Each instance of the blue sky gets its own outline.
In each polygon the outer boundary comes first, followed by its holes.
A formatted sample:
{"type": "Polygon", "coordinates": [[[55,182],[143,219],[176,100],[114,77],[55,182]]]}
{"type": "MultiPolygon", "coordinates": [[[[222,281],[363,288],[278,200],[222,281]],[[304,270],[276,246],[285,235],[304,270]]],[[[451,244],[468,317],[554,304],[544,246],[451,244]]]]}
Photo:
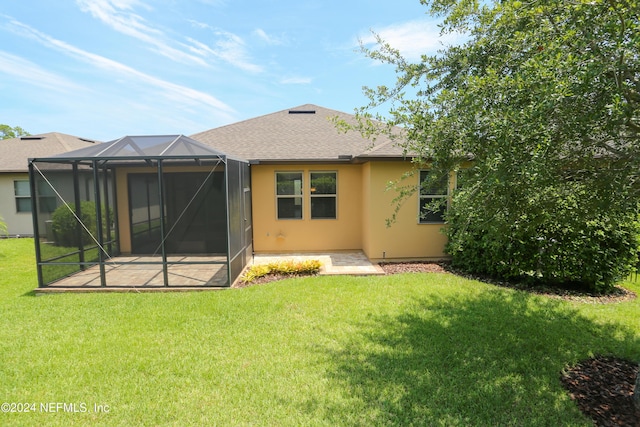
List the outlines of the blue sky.
{"type": "Polygon", "coordinates": [[[290,0],[2,0],[0,7],[0,123],[21,127],[33,134],[55,131],[106,141],[126,135],[145,134],[189,134],[308,103],[348,112],[367,103],[361,87],[393,84],[396,75],[391,67],[374,63],[358,51],[359,40],[373,47],[372,29],[410,58],[415,60],[421,53],[433,53],[440,47],[439,28],[418,0],[378,1],[290,0]]]}

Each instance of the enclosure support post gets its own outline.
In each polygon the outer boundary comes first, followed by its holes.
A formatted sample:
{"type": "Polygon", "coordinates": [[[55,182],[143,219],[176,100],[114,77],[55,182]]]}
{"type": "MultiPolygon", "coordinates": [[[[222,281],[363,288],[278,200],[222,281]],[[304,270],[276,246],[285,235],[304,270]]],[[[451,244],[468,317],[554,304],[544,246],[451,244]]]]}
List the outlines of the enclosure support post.
{"type": "Polygon", "coordinates": [[[111,183],[113,194],[113,213],[114,231],[115,255],[120,255],[121,251],[120,240],[120,228],[118,214],[119,210],[118,199],[118,192],[117,179],[116,174],[117,168],[111,168],[111,183]]]}
{"type": "Polygon", "coordinates": [[[232,272],[231,265],[232,259],[231,250],[232,244],[231,246],[232,235],[231,237],[230,214],[229,187],[229,166],[227,160],[224,163],[224,183],[225,195],[224,195],[226,210],[226,222],[227,244],[226,256],[227,258],[227,284],[229,287],[233,284],[231,282],[232,272]]]}
{"type": "Polygon", "coordinates": [[[165,244],[166,237],[165,234],[165,213],[164,186],[163,175],[162,160],[158,159],[157,164],[158,182],[160,213],[161,246],[161,250],[163,263],[163,274],[164,286],[169,286],[167,256],[165,244]]]}
{"type": "Polygon", "coordinates": [[[94,182],[94,194],[96,210],[96,224],[98,248],[98,259],[100,271],[100,276],[101,286],[105,287],[107,285],[106,280],[106,276],[104,262],[103,243],[102,220],[102,216],[99,175],[98,163],[95,159],[92,163],[93,176],[94,182]]]}
{"type": "Polygon", "coordinates": [[[102,178],[104,198],[105,210],[105,223],[106,231],[105,229],[106,241],[106,249],[108,253],[108,256],[112,256],[112,243],[113,239],[111,233],[111,218],[109,202],[110,201],[109,197],[108,176],[108,169],[105,161],[103,166],[102,173],[102,178]]]}
{"type": "Polygon", "coordinates": [[[37,273],[38,287],[44,287],[42,270],[41,261],[40,240],[38,223],[37,204],[35,177],[32,161],[29,161],[28,168],[29,173],[30,191],[31,195],[32,217],[34,234],[35,250],[37,273]]]}
{"type": "MultiPolygon", "coordinates": [[[[77,218],[81,218],[81,207],[78,170],[78,163],[73,161],[72,167],[72,171],[74,191],[74,201],[75,213],[77,218]]],[[[82,271],[85,270],[85,260],[84,253],[83,236],[80,222],[78,223],[76,225],[76,237],[78,244],[79,256],[80,268],[82,271]]]]}

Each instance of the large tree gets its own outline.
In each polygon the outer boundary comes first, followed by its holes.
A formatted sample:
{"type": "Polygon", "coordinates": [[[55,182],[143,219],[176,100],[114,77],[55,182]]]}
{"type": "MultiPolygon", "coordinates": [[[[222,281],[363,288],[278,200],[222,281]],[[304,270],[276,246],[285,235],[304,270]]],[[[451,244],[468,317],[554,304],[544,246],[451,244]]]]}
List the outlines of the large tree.
{"type": "Polygon", "coordinates": [[[371,103],[358,111],[363,128],[372,123],[370,109],[391,101],[393,106],[387,116],[374,118],[406,128],[406,150],[419,154],[416,161],[443,174],[457,169],[460,185],[448,213],[448,248],[455,264],[470,271],[511,279],[527,279],[533,282],[582,284],[605,291],[626,274],[637,260],[640,151],[640,3],[636,0],[510,0],[487,2],[468,0],[421,0],[430,14],[443,19],[442,31],[467,33],[467,43],[447,48],[416,63],[407,62],[397,50],[380,39],[376,49],[364,49],[368,56],[395,66],[398,78],[395,86],[367,90],[371,103]]]}
{"type": "Polygon", "coordinates": [[[0,124],[0,133],[1,139],[10,139],[22,136],[26,136],[31,135],[26,131],[18,126],[12,127],[8,125],[4,124],[0,124]]]}

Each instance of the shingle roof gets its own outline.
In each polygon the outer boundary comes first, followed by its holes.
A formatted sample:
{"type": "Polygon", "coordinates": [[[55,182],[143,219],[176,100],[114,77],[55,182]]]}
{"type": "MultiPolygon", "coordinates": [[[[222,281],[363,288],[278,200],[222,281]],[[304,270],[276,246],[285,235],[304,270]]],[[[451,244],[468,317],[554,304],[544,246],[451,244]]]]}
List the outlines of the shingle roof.
{"type": "Polygon", "coordinates": [[[99,142],[70,135],[54,132],[36,135],[26,136],[4,140],[0,140],[0,147],[2,154],[0,157],[0,172],[28,172],[28,158],[49,157],[57,154],[94,145],[99,142]]]}
{"type": "Polygon", "coordinates": [[[403,157],[402,148],[398,146],[387,136],[378,136],[375,142],[366,139],[357,132],[351,131],[346,133],[339,131],[331,119],[335,117],[354,124],[355,120],[353,115],[309,104],[296,107],[195,134],[191,137],[226,153],[242,158],[255,161],[328,161],[362,157],[403,157]]]}

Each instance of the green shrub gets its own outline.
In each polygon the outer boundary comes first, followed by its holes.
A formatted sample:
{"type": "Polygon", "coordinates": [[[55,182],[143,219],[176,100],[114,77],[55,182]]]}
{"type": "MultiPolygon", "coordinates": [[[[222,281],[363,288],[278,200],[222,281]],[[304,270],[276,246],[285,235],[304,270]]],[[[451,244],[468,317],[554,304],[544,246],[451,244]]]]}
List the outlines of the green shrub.
{"type": "Polygon", "coordinates": [[[6,223],[2,217],[0,215],[0,235],[7,235],[8,233],[8,228],[6,223]]]}
{"type": "MultiPolygon", "coordinates": [[[[69,207],[62,205],[55,210],[52,215],[52,228],[56,244],[60,246],[77,247],[79,243],[77,232],[77,227],[78,223],[72,211],[75,211],[75,205],[70,203],[69,207]]],[[[83,201],[80,205],[82,222],[95,238],[97,234],[96,221],[96,207],[94,202],[88,201],[83,201]]],[[[93,240],[84,228],[81,228],[82,243],[85,245],[93,243],[93,240]]],[[[107,224],[104,209],[102,216],[103,230],[107,229],[107,224]]]]}
{"type": "Polygon", "coordinates": [[[449,238],[446,250],[452,257],[452,266],[472,273],[491,276],[498,279],[522,281],[534,285],[551,285],[565,287],[581,287],[592,291],[605,293],[611,290],[617,282],[627,277],[637,264],[638,256],[640,223],[636,213],[626,213],[588,204],[588,195],[579,191],[579,187],[575,186],[564,194],[556,187],[547,191],[539,190],[537,195],[529,194],[527,199],[512,200],[511,204],[495,203],[502,209],[494,209],[485,203],[485,209],[478,209],[478,196],[488,200],[493,199],[490,194],[461,195],[455,199],[449,215],[449,226],[446,232],[449,238]]]}
{"type": "Polygon", "coordinates": [[[308,275],[317,274],[323,264],[318,260],[306,260],[302,261],[284,260],[283,261],[273,262],[265,264],[257,264],[249,267],[242,277],[242,281],[247,282],[251,282],[259,278],[270,274],[293,275],[308,275]]]}

